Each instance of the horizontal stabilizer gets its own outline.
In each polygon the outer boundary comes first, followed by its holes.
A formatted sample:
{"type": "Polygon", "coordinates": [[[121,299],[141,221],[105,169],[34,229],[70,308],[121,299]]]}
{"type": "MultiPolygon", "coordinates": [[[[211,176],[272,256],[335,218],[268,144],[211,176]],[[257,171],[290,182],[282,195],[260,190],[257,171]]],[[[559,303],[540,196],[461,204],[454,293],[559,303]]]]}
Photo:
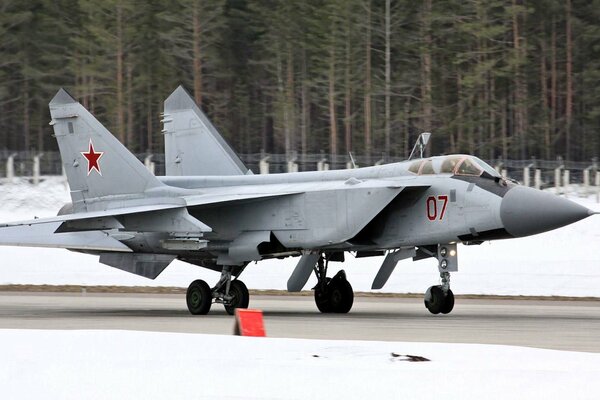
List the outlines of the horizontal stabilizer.
{"type": "Polygon", "coordinates": [[[131,252],[130,248],[117,240],[100,231],[92,231],[72,233],[54,233],[60,225],[60,221],[51,223],[28,226],[28,225],[7,227],[0,229],[0,245],[7,246],[42,247],[64,248],[78,250],[101,251],[131,252]]]}

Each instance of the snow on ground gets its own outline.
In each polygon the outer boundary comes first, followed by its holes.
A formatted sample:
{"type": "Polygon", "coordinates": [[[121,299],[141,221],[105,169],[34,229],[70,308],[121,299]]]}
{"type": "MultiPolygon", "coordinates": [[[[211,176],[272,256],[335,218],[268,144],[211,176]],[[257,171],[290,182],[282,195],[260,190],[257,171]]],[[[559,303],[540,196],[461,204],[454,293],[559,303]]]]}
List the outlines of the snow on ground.
{"type": "MultiPolygon", "coordinates": [[[[593,296],[600,298],[600,216],[593,216],[575,224],[550,232],[526,238],[484,243],[479,246],[460,246],[459,251],[459,272],[452,274],[452,289],[457,294],[593,296]]],[[[220,274],[180,262],[175,262],[154,281],[126,273],[98,263],[97,257],[56,249],[41,249],[10,247],[0,247],[0,284],[52,284],[151,286],[170,286],[187,287],[193,279],[204,279],[211,283],[216,282],[220,274]]],[[[56,215],[59,208],[70,200],[67,187],[61,178],[55,176],[35,187],[23,180],[0,181],[0,221],[11,221],[56,215]]],[[[436,260],[429,259],[416,262],[405,260],[400,263],[382,292],[419,293],[438,281],[436,260]]],[[[269,260],[250,265],[242,275],[244,281],[251,289],[284,289],[298,258],[290,258],[283,260],[269,260]]],[[[331,273],[344,267],[355,290],[370,291],[371,283],[382,261],[382,257],[359,259],[348,256],[345,264],[331,263],[331,273]]],[[[600,212],[600,204],[596,202],[596,194],[585,198],[576,197],[574,192],[581,192],[581,188],[574,185],[568,198],[600,212]]],[[[306,288],[316,283],[312,277],[306,288]]]]}
{"type": "Polygon", "coordinates": [[[600,354],[570,352],[495,345],[347,341],[256,338],[211,335],[121,331],[78,331],[0,330],[0,386],[3,398],[12,399],[109,399],[217,398],[222,399],[377,399],[515,399],[596,399],[600,390],[600,354]],[[431,361],[408,362],[405,355],[422,356],[431,361]]]}

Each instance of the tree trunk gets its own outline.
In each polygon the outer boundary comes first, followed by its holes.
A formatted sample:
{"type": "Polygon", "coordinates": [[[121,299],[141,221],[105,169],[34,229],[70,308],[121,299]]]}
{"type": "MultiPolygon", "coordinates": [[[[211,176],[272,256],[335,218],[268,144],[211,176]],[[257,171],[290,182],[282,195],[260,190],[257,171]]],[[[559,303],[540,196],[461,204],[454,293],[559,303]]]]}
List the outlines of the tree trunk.
{"type": "Polygon", "coordinates": [[[572,62],[572,38],[571,15],[571,0],[566,0],[566,101],[565,106],[566,140],[566,155],[565,153],[566,160],[570,160],[571,156],[571,131],[572,119],[573,97],[573,85],[572,62]]]}
{"type": "Polygon", "coordinates": [[[147,139],[146,147],[148,153],[152,153],[154,149],[153,146],[153,126],[152,103],[152,90],[150,81],[148,81],[146,90],[147,90],[146,96],[147,100],[146,109],[147,109],[146,118],[146,132],[147,136],[146,141],[147,139]]]}
{"type": "Polygon", "coordinates": [[[493,76],[488,76],[490,88],[489,89],[490,97],[488,111],[489,109],[489,135],[491,147],[489,155],[489,160],[495,159],[497,146],[496,139],[496,117],[495,84],[495,80],[493,76]]]}
{"type": "Polygon", "coordinates": [[[192,27],[193,31],[192,38],[193,64],[192,62],[193,74],[194,98],[196,103],[200,106],[202,105],[203,95],[203,89],[202,62],[201,43],[202,45],[200,14],[199,5],[199,1],[194,1],[192,9],[192,27]]]}
{"type": "Polygon", "coordinates": [[[23,85],[23,142],[24,148],[22,149],[26,151],[30,150],[30,113],[29,106],[30,102],[29,91],[29,80],[25,77],[23,85]]]}
{"type": "Polygon", "coordinates": [[[542,114],[544,134],[544,146],[540,154],[544,154],[545,159],[549,160],[551,156],[550,151],[551,151],[550,126],[548,114],[549,108],[548,100],[547,67],[546,52],[547,52],[545,39],[543,37],[540,41],[540,78],[541,96],[542,114]]]}
{"type": "Polygon", "coordinates": [[[501,122],[501,126],[502,148],[502,159],[505,160],[508,158],[508,115],[507,111],[508,105],[508,101],[505,97],[502,105],[501,122]]]}
{"type": "Polygon", "coordinates": [[[294,75],[293,49],[291,43],[288,41],[287,48],[286,84],[286,97],[285,105],[287,109],[288,121],[289,126],[288,129],[288,134],[286,144],[287,151],[294,152],[296,149],[297,144],[295,108],[295,93],[294,88],[295,84],[294,75]]]}
{"type": "Polygon", "coordinates": [[[421,87],[422,109],[422,131],[431,132],[432,128],[432,67],[431,55],[432,45],[431,24],[432,0],[425,0],[423,4],[422,16],[422,31],[424,46],[421,55],[421,62],[422,82],[421,87]]]}
{"type": "Polygon", "coordinates": [[[407,158],[409,155],[409,148],[410,126],[410,103],[411,97],[407,96],[405,101],[404,108],[404,128],[403,153],[403,157],[407,158]]]}
{"type": "Polygon", "coordinates": [[[123,64],[124,60],[123,41],[123,12],[122,5],[119,1],[117,4],[116,17],[116,39],[117,43],[116,56],[116,62],[117,66],[116,75],[116,96],[117,100],[116,104],[117,122],[117,127],[118,137],[122,143],[126,143],[124,113],[124,100],[123,77],[123,64]]]}
{"type": "Polygon", "coordinates": [[[351,32],[349,19],[346,23],[345,60],[345,84],[344,82],[345,90],[345,100],[344,98],[345,108],[344,124],[345,132],[345,151],[348,155],[352,150],[352,88],[351,90],[352,83],[350,73],[351,51],[350,34],[351,32]]]}
{"type": "MultiPolygon", "coordinates": [[[[556,38],[557,36],[555,23],[553,18],[552,24],[551,45],[551,84],[550,107],[550,119],[551,133],[554,137],[556,134],[556,122],[557,100],[557,57],[556,38]]],[[[553,139],[553,143],[554,141],[557,139],[553,139]]]]}
{"type": "Polygon", "coordinates": [[[133,149],[135,140],[134,135],[134,111],[133,88],[133,78],[132,74],[133,70],[131,63],[127,63],[126,71],[127,85],[127,146],[129,149],[133,149]]]}
{"type": "Polygon", "coordinates": [[[371,89],[371,42],[372,38],[371,25],[371,0],[367,0],[366,21],[366,33],[365,56],[366,59],[365,68],[364,105],[364,139],[365,147],[364,151],[367,164],[371,163],[372,144],[371,125],[371,89]]]}
{"type": "Polygon", "coordinates": [[[330,147],[331,163],[335,163],[338,151],[338,146],[337,139],[338,141],[337,123],[336,110],[335,87],[335,43],[333,43],[330,48],[329,73],[328,81],[329,81],[328,97],[329,105],[330,137],[330,147]]]}
{"type": "Polygon", "coordinates": [[[390,26],[390,0],[386,0],[385,3],[385,91],[385,151],[386,157],[390,157],[391,143],[391,127],[390,129],[391,111],[390,97],[391,87],[391,46],[390,41],[391,37],[390,26]]]}
{"type": "Polygon", "coordinates": [[[308,151],[307,143],[309,131],[310,117],[310,107],[308,91],[307,72],[307,68],[306,51],[304,47],[302,50],[302,83],[301,94],[302,112],[301,120],[302,118],[301,127],[301,147],[302,157],[304,160],[308,151]]]}
{"type": "Polygon", "coordinates": [[[453,154],[454,153],[463,151],[464,147],[464,115],[464,105],[462,85],[462,77],[460,73],[457,73],[456,79],[457,93],[457,100],[458,104],[457,106],[456,129],[456,140],[452,149],[453,154]]]}
{"type": "Polygon", "coordinates": [[[515,57],[514,77],[514,84],[515,88],[514,95],[514,117],[515,121],[514,126],[515,134],[518,144],[518,151],[512,153],[518,157],[525,158],[525,120],[524,109],[525,105],[524,90],[524,79],[522,75],[523,51],[523,47],[520,29],[519,17],[520,13],[517,7],[517,0],[512,0],[512,4],[513,8],[512,13],[513,45],[515,57]]]}

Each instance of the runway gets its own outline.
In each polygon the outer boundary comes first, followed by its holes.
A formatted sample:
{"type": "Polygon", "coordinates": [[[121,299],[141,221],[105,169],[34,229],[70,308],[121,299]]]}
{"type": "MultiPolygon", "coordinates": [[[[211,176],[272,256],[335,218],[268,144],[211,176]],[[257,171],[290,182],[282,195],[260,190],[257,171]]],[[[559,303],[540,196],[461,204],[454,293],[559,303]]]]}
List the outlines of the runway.
{"type": "MultiPolygon", "coordinates": [[[[471,299],[458,299],[453,312],[448,315],[431,315],[424,307],[421,299],[356,297],[352,312],[346,315],[323,315],[318,312],[311,296],[252,296],[250,307],[263,309],[267,334],[271,337],[436,342],[479,343],[527,346],[563,350],[600,352],[600,301],[538,301],[471,299]]],[[[184,295],[162,294],[112,294],[0,292],[0,329],[110,329],[225,334],[232,334],[234,318],[227,315],[221,305],[215,304],[207,316],[192,316],[187,311],[184,295]]]]}

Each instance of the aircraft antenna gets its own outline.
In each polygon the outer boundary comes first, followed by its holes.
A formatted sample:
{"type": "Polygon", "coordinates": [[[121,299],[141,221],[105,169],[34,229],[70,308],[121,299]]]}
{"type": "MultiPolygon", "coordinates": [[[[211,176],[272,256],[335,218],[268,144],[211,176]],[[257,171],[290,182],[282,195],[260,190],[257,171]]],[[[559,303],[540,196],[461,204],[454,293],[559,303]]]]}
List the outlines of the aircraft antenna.
{"type": "Polygon", "coordinates": [[[413,156],[417,150],[418,149],[420,156],[420,158],[423,158],[423,153],[426,146],[430,138],[431,134],[432,133],[426,132],[422,132],[419,136],[416,143],[412,150],[408,159],[408,160],[412,160],[413,156]]]}

